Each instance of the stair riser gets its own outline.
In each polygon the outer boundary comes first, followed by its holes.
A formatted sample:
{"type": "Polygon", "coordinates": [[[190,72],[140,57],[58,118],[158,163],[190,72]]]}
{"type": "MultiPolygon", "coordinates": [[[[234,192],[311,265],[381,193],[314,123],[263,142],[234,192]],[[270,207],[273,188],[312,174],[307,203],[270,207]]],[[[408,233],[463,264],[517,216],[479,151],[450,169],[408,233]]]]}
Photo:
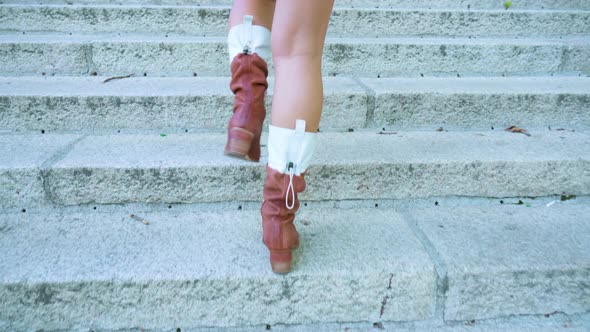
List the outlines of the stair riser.
{"type": "MultiPolygon", "coordinates": [[[[563,194],[590,195],[590,162],[588,155],[589,137],[584,130],[574,132],[542,129],[531,131],[531,136],[499,130],[461,132],[411,131],[383,134],[377,132],[323,133],[318,137],[320,141],[307,174],[308,187],[300,196],[302,200],[405,199],[453,196],[486,197],[547,196],[563,194]]],[[[74,205],[87,203],[106,204],[134,202],[145,203],[197,203],[204,202],[261,201],[267,150],[264,146],[260,163],[253,163],[223,156],[223,147],[226,142],[226,133],[200,133],[160,135],[156,133],[138,134],[90,135],[0,135],[0,152],[7,157],[1,178],[0,204],[25,208],[29,205],[44,204],[74,205]]],[[[266,143],[269,136],[265,132],[260,141],[266,143]]]]}
{"type": "MultiPolygon", "coordinates": [[[[539,36],[570,34],[590,34],[590,12],[528,12],[508,11],[488,12],[456,11],[382,10],[336,9],[333,13],[328,32],[330,36],[361,37],[413,36],[426,35],[449,36],[539,36]]],[[[173,8],[143,7],[82,7],[78,6],[50,7],[0,6],[0,16],[5,18],[0,24],[0,30],[13,31],[45,31],[87,33],[101,32],[116,33],[130,32],[163,35],[167,33],[203,36],[227,36],[229,7],[188,7],[173,8]]]]}
{"type": "MultiPolygon", "coordinates": [[[[233,109],[233,95],[212,96],[144,97],[114,96],[98,97],[0,97],[0,129],[7,129],[11,131],[43,130],[48,131],[112,131],[120,129],[170,129],[176,132],[195,129],[206,129],[219,130],[226,129],[233,109]]],[[[362,128],[366,126],[367,98],[365,94],[329,94],[325,96],[321,125],[322,129],[341,128],[362,128]]],[[[267,98],[267,116],[263,127],[266,129],[270,120],[271,98],[267,98]]]]}
{"type": "MultiPolygon", "coordinates": [[[[586,160],[574,161],[530,162],[480,162],[419,164],[415,163],[399,164],[332,166],[315,166],[312,173],[306,177],[308,189],[299,197],[303,200],[390,199],[426,198],[436,196],[504,197],[527,196],[533,197],[563,194],[590,195],[590,162],[586,160]]],[[[75,168],[51,169],[44,179],[38,170],[7,170],[0,174],[2,206],[9,208],[37,207],[49,204],[69,205],[86,204],[115,204],[132,202],[151,203],[193,203],[227,201],[261,201],[263,180],[265,175],[263,166],[246,167],[214,167],[150,169],[111,168],[101,169],[75,168]],[[20,194],[15,194],[15,188],[21,190],[20,194]]]]}
{"type": "MultiPolygon", "coordinates": [[[[440,0],[436,1],[426,0],[415,0],[411,1],[403,0],[337,0],[336,4],[340,6],[372,6],[385,8],[389,7],[404,8],[460,9],[504,9],[503,0],[440,0]]],[[[521,0],[512,2],[511,9],[563,9],[590,10],[590,3],[585,0],[521,0]]],[[[44,0],[43,4],[100,4],[127,5],[131,4],[142,5],[195,5],[195,0],[83,0],[67,1],[65,0],[44,0]]],[[[201,0],[197,2],[202,5],[231,5],[232,0],[201,0]]],[[[39,4],[38,0],[3,0],[2,2],[6,4],[39,4]]]]}
{"type": "MultiPolygon", "coordinates": [[[[514,124],[524,127],[536,127],[571,128],[590,123],[590,94],[533,94],[521,93],[485,94],[391,93],[380,94],[375,99],[373,112],[367,116],[367,110],[374,104],[366,93],[349,94],[331,93],[327,90],[320,128],[324,130],[340,130],[364,128],[386,129],[437,128],[488,129],[492,127],[502,129],[514,124]]],[[[233,95],[227,94],[214,96],[164,96],[160,97],[122,96],[59,97],[37,96],[0,96],[0,129],[19,132],[34,131],[113,132],[120,129],[158,129],[178,131],[200,129],[221,130],[227,127],[233,104],[233,95]]],[[[264,128],[268,125],[271,107],[271,98],[267,98],[268,117],[265,121],[264,128]]]]}
{"type": "MultiPolygon", "coordinates": [[[[446,43],[401,43],[397,44],[377,43],[342,43],[331,41],[325,46],[323,62],[323,74],[328,76],[337,75],[353,75],[363,77],[438,75],[545,75],[552,73],[590,74],[590,46],[582,44],[540,43],[508,44],[472,43],[468,44],[446,43]]],[[[230,76],[226,44],[222,42],[122,42],[68,43],[16,43],[8,42],[0,44],[0,75],[6,76],[21,75],[61,75],[87,75],[94,70],[100,75],[127,75],[133,73],[137,76],[191,76],[230,76]]]]}
{"type": "MultiPolygon", "coordinates": [[[[387,291],[388,274],[319,277],[311,278],[307,276],[286,279],[270,278],[263,280],[246,278],[211,280],[206,279],[170,281],[95,282],[60,284],[43,283],[34,285],[0,285],[0,290],[5,308],[10,308],[10,314],[19,319],[10,322],[11,331],[38,329],[50,330],[81,328],[94,321],[99,321],[97,326],[104,329],[118,329],[135,326],[160,330],[180,326],[237,326],[281,323],[290,324],[318,322],[380,320],[421,320],[430,318],[434,304],[435,271],[429,273],[396,275],[396,291],[387,291]],[[381,302],[385,294],[405,304],[388,310],[385,315],[379,317],[381,302]],[[64,311],[63,303],[86,303],[83,307],[76,306],[64,311]],[[42,304],[45,310],[39,311],[38,304],[42,304]],[[128,304],[133,303],[134,310],[129,310],[128,304]],[[64,317],[58,320],[55,316],[64,317]]],[[[8,314],[2,313],[0,320],[9,318],[8,314]]],[[[266,264],[260,264],[261,269],[267,268],[266,264]]],[[[243,244],[251,247],[254,243],[243,244]]]]}
{"type": "MultiPolygon", "coordinates": [[[[436,196],[461,196],[494,197],[559,195],[564,192],[582,195],[590,194],[590,162],[586,160],[573,161],[523,162],[445,162],[437,163],[357,164],[345,166],[316,165],[306,179],[309,185],[307,190],[299,197],[304,200],[386,199],[422,198],[436,196]]],[[[46,180],[51,199],[57,204],[72,205],[91,203],[105,204],[131,202],[166,203],[186,203],[228,201],[261,201],[263,181],[265,174],[263,166],[232,167],[169,168],[161,169],[97,169],[81,168],[51,169],[46,180]]]]}

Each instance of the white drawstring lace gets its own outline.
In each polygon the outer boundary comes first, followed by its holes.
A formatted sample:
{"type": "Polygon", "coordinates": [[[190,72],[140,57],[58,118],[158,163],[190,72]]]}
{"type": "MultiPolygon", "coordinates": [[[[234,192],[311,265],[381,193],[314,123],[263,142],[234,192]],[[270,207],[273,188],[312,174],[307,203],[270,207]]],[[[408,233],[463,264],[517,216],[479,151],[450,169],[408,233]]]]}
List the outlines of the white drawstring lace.
{"type": "Polygon", "coordinates": [[[294,208],[295,202],[295,195],[293,183],[293,179],[294,173],[293,164],[294,163],[290,162],[288,167],[289,175],[289,184],[287,190],[287,192],[285,198],[286,207],[290,210],[294,208]],[[292,198],[292,203],[290,206],[288,200],[289,194],[289,192],[291,192],[292,198]]]}
{"type": "Polygon", "coordinates": [[[245,15],[244,18],[243,25],[244,23],[245,28],[243,32],[245,35],[245,44],[243,49],[243,53],[247,55],[252,53],[252,47],[253,25],[253,16],[249,15],[245,15]]]}

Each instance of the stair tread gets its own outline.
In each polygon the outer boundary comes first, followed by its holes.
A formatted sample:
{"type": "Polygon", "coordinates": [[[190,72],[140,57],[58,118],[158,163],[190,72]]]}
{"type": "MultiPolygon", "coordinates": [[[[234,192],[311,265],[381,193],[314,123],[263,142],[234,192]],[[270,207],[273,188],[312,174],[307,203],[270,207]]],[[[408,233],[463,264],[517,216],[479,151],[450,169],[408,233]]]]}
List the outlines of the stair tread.
{"type": "MultiPolygon", "coordinates": [[[[417,210],[361,209],[300,209],[295,222],[303,240],[296,254],[294,270],[284,278],[270,272],[266,247],[262,244],[259,211],[178,211],[163,209],[131,211],[123,208],[102,212],[98,211],[0,215],[1,245],[5,254],[0,257],[0,287],[6,290],[4,299],[11,311],[23,308],[22,293],[33,292],[46,308],[35,317],[39,323],[53,324],[48,318],[56,311],[68,316],[70,325],[95,315],[94,311],[118,308],[117,322],[122,325],[140,321],[145,328],[179,317],[185,324],[214,325],[321,322],[338,320],[363,321],[426,319],[431,317],[437,285],[435,270],[449,281],[445,297],[445,319],[460,320],[516,314],[541,314],[558,310],[570,313],[583,312],[588,293],[583,287],[590,264],[590,225],[586,221],[590,206],[571,201],[551,205],[479,207],[435,207],[417,210]],[[59,303],[82,301],[83,297],[94,299],[84,311],[74,306],[64,312],[59,303]],[[551,288],[542,301],[522,284],[530,282],[540,291],[551,288]],[[151,222],[148,226],[128,217],[132,212],[151,222]],[[221,315],[211,308],[226,308],[232,315],[221,315]],[[277,301],[285,306],[269,306],[267,301],[277,301]],[[133,307],[119,306],[129,301],[133,307]]],[[[19,317],[28,317],[27,311],[20,311],[19,317]]]]}
{"type": "MultiPolygon", "coordinates": [[[[307,175],[313,185],[300,197],[307,200],[386,199],[419,198],[438,196],[507,197],[523,196],[534,197],[567,193],[581,195],[590,194],[590,136],[586,130],[529,129],[531,136],[499,130],[452,132],[399,131],[382,134],[375,130],[357,131],[352,133],[324,132],[319,135],[319,144],[307,175]]],[[[264,165],[266,161],[266,148],[262,146],[262,156],[259,164],[223,156],[226,133],[169,133],[164,138],[157,132],[139,134],[67,135],[50,134],[22,135],[0,134],[0,155],[7,156],[0,161],[0,168],[4,169],[6,185],[2,188],[3,204],[9,207],[23,207],[42,204],[73,205],[91,203],[157,202],[178,203],[231,201],[253,201],[261,199],[260,187],[264,178],[264,165]]],[[[261,142],[266,143],[267,137],[265,132],[261,142]]]]}
{"type": "MultiPolygon", "coordinates": [[[[202,96],[223,95],[232,95],[229,86],[230,77],[216,77],[212,76],[202,77],[131,77],[113,80],[103,84],[102,82],[110,76],[6,76],[0,77],[0,96],[175,96],[198,95],[202,96]]],[[[590,77],[568,76],[496,77],[492,76],[472,77],[391,77],[377,78],[359,77],[355,79],[347,77],[335,77],[323,76],[326,94],[340,93],[359,94],[366,94],[365,85],[376,93],[403,93],[420,92],[457,93],[461,92],[470,93],[542,93],[557,94],[561,93],[590,94],[590,77]]],[[[269,77],[268,96],[273,94],[274,77],[269,77]]]]}
{"type": "MultiPolygon", "coordinates": [[[[50,216],[24,223],[21,216],[1,216],[1,224],[6,235],[0,239],[0,247],[8,249],[0,260],[2,286],[20,289],[34,288],[40,283],[45,283],[66,299],[75,299],[60,291],[60,284],[66,287],[81,284],[87,296],[100,298],[116,307],[127,299],[134,302],[134,318],[146,326],[153,324],[163,318],[177,317],[186,322],[196,321],[201,325],[216,326],[267,319],[275,322],[283,320],[296,321],[308,320],[310,316],[323,321],[348,315],[375,317],[379,315],[380,296],[387,291],[387,283],[392,273],[397,277],[396,282],[406,286],[388,292],[405,304],[405,308],[396,307],[387,313],[386,318],[403,313],[418,319],[429,315],[433,303],[434,269],[426,253],[399,216],[376,211],[370,214],[359,211],[331,211],[315,214],[299,213],[299,222],[307,218],[309,225],[298,225],[302,242],[296,254],[294,270],[286,279],[271,272],[266,248],[262,243],[259,211],[209,212],[163,212],[132,212],[150,221],[149,226],[129,218],[129,212],[100,214],[75,214],[62,217],[50,216]],[[100,293],[101,282],[115,282],[114,290],[121,295],[100,293]],[[143,299],[142,303],[136,303],[134,288],[142,286],[143,299]],[[325,306],[328,300],[331,304],[328,312],[318,313],[318,305],[325,306]],[[351,313],[350,295],[355,297],[356,313],[351,313]],[[232,311],[231,315],[221,315],[212,307],[232,311]],[[268,306],[269,301],[283,304],[275,307],[268,306]],[[152,315],[155,308],[160,314],[152,315]]],[[[72,315],[70,323],[79,320],[78,310],[73,308],[65,315],[72,315]]],[[[118,322],[129,319],[125,310],[124,316],[117,315],[118,322]]],[[[49,304],[44,312],[52,314],[49,304]]],[[[19,309],[18,301],[12,308],[19,309]]]]}
{"type": "MultiPolygon", "coordinates": [[[[469,161],[513,161],[590,160],[590,136],[588,131],[571,129],[549,130],[545,128],[529,129],[531,136],[509,132],[499,129],[484,131],[399,131],[391,132],[372,129],[360,130],[351,133],[323,132],[318,134],[319,143],[314,164],[322,165],[337,164],[408,163],[412,162],[431,163],[469,161]]],[[[13,133],[0,135],[2,154],[9,158],[3,158],[2,165],[11,164],[20,165],[19,159],[28,160],[27,153],[14,153],[18,151],[28,151],[36,156],[39,151],[46,151],[44,144],[53,144],[62,139],[65,146],[75,138],[81,138],[65,156],[51,167],[185,167],[210,165],[255,166],[259,164],[226,157],[222,153],[227,134],[218,132],[186,133],[168,133],[166,137],[161,137],[157,132],[147,133],[90,134],[83,135],[69,134],[17,134],[13,133]]],[[[264,147],[267,139],[267,132],[263,132],[261,140],[264,147]]],[[[264,161],[267,155],[263,152],[264,161]]]]}
{"type": "MultiPolygon", "coordinates": [[[[194,212],[173,212],[163,208],[156,212],[133,212],[149,221],[147,225],[130,218],[128,213],[74,213],[61,219],[60,215],[29,215],[26,224],[22,215],[2,215],[3,225],[12,227],[7,237],[3,237],[1,246],[11,252],[2,262],[0,278],[4,282],[15,282],[20,280],[41,281],[50,278],[55,280],[107,280],[111,278],[148,280],[152,278],[169,279],[236,277],[248,278],[259,277],[270,278],[273,274],[267,267],[268,259],[261,239],[260,211],[194,212]],[[31,251],[48,251],[43,255],[35,255],[31,251]],[[107,264],[104,258],[112,254],[107,264]],[[87,251],[83,256],[81,250],[87,251]]],[[[398,216],[377,210],[363,211],[334,211],[313,215],[298,212],[298,226],[302,232],[302,254],[311,255],[314,251],[319,258],[312,260],[304,260],[305,268],[300,268],[294,273],[318,276],[345,273],[377,274],[395,270],[409,273],[432,272],[432,264],[409,229],[403,225],[398,216]],[[324,241],[310,236],[308,228],[317,232],[319,226],[327,231],[321,235],[324,241]],[[391,250],[395,247],[388,237],[394,237],[399,247],[397,251],[391,250]],[[305,219],[310,227],[300,224],[305,219]],[[388,235],[377,238],[380,233],[388,235]]]]}

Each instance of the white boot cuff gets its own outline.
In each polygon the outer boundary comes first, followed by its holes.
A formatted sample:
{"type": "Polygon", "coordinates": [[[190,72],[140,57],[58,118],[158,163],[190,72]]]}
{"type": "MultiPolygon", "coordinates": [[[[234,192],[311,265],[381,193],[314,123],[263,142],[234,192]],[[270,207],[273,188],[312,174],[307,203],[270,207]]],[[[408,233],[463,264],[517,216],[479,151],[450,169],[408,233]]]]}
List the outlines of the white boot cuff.
{"type": "Polygon", "coordinates": [[[289,163],[292,162],[294,167],[294,174],[298,176],[306,170],[307,170],[317,145],[317,133],[305,132],[305,120],[296,120],[296,130],[269,125],[268,152],[268,163],[270,167],[282,173],[287,173],[289,163]]]}
{"type": "Polygon", "coordinates": [[[256,53],[268,63],[271,57],[271,51],[270,44],[271,32],[266,27],[252,24],[253,16],[249,15],[245,15],[243,24],[236,25],[229,30],[227,42],[228,42],[229,62],[231,63],[236,55],[244,52],[244,48],[248,50],[248,54],[256,53]]]}

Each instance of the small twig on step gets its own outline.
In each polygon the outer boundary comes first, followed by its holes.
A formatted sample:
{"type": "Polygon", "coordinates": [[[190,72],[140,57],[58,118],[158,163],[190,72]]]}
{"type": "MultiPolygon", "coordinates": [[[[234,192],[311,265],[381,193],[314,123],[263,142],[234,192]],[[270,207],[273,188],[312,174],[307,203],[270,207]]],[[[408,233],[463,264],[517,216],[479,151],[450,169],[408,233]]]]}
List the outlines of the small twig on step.
{"type": "Polygon", "coordinates": [[[531,135],[526,129],[520,128],[516,126],[511,126],[507,128],[504,130],[515,133],[520,133],[524,134],[528,136],[532,136],[531,135]]]}
{"type": "Polygon", "coordinates": [[[148,221],[136,215],[132,214],[130,214],[130,217],[134,219],[142,222],[143,224],[148,225],[149,223],[148,221]]]}
{"type": "Polygon", "coordinates": [[[116,76],[105,79],[102,83],[105,83],[111,80],[117,79],[128,78],[134,75],[132,72],[131,74],[123,76],[116,76]]]}

